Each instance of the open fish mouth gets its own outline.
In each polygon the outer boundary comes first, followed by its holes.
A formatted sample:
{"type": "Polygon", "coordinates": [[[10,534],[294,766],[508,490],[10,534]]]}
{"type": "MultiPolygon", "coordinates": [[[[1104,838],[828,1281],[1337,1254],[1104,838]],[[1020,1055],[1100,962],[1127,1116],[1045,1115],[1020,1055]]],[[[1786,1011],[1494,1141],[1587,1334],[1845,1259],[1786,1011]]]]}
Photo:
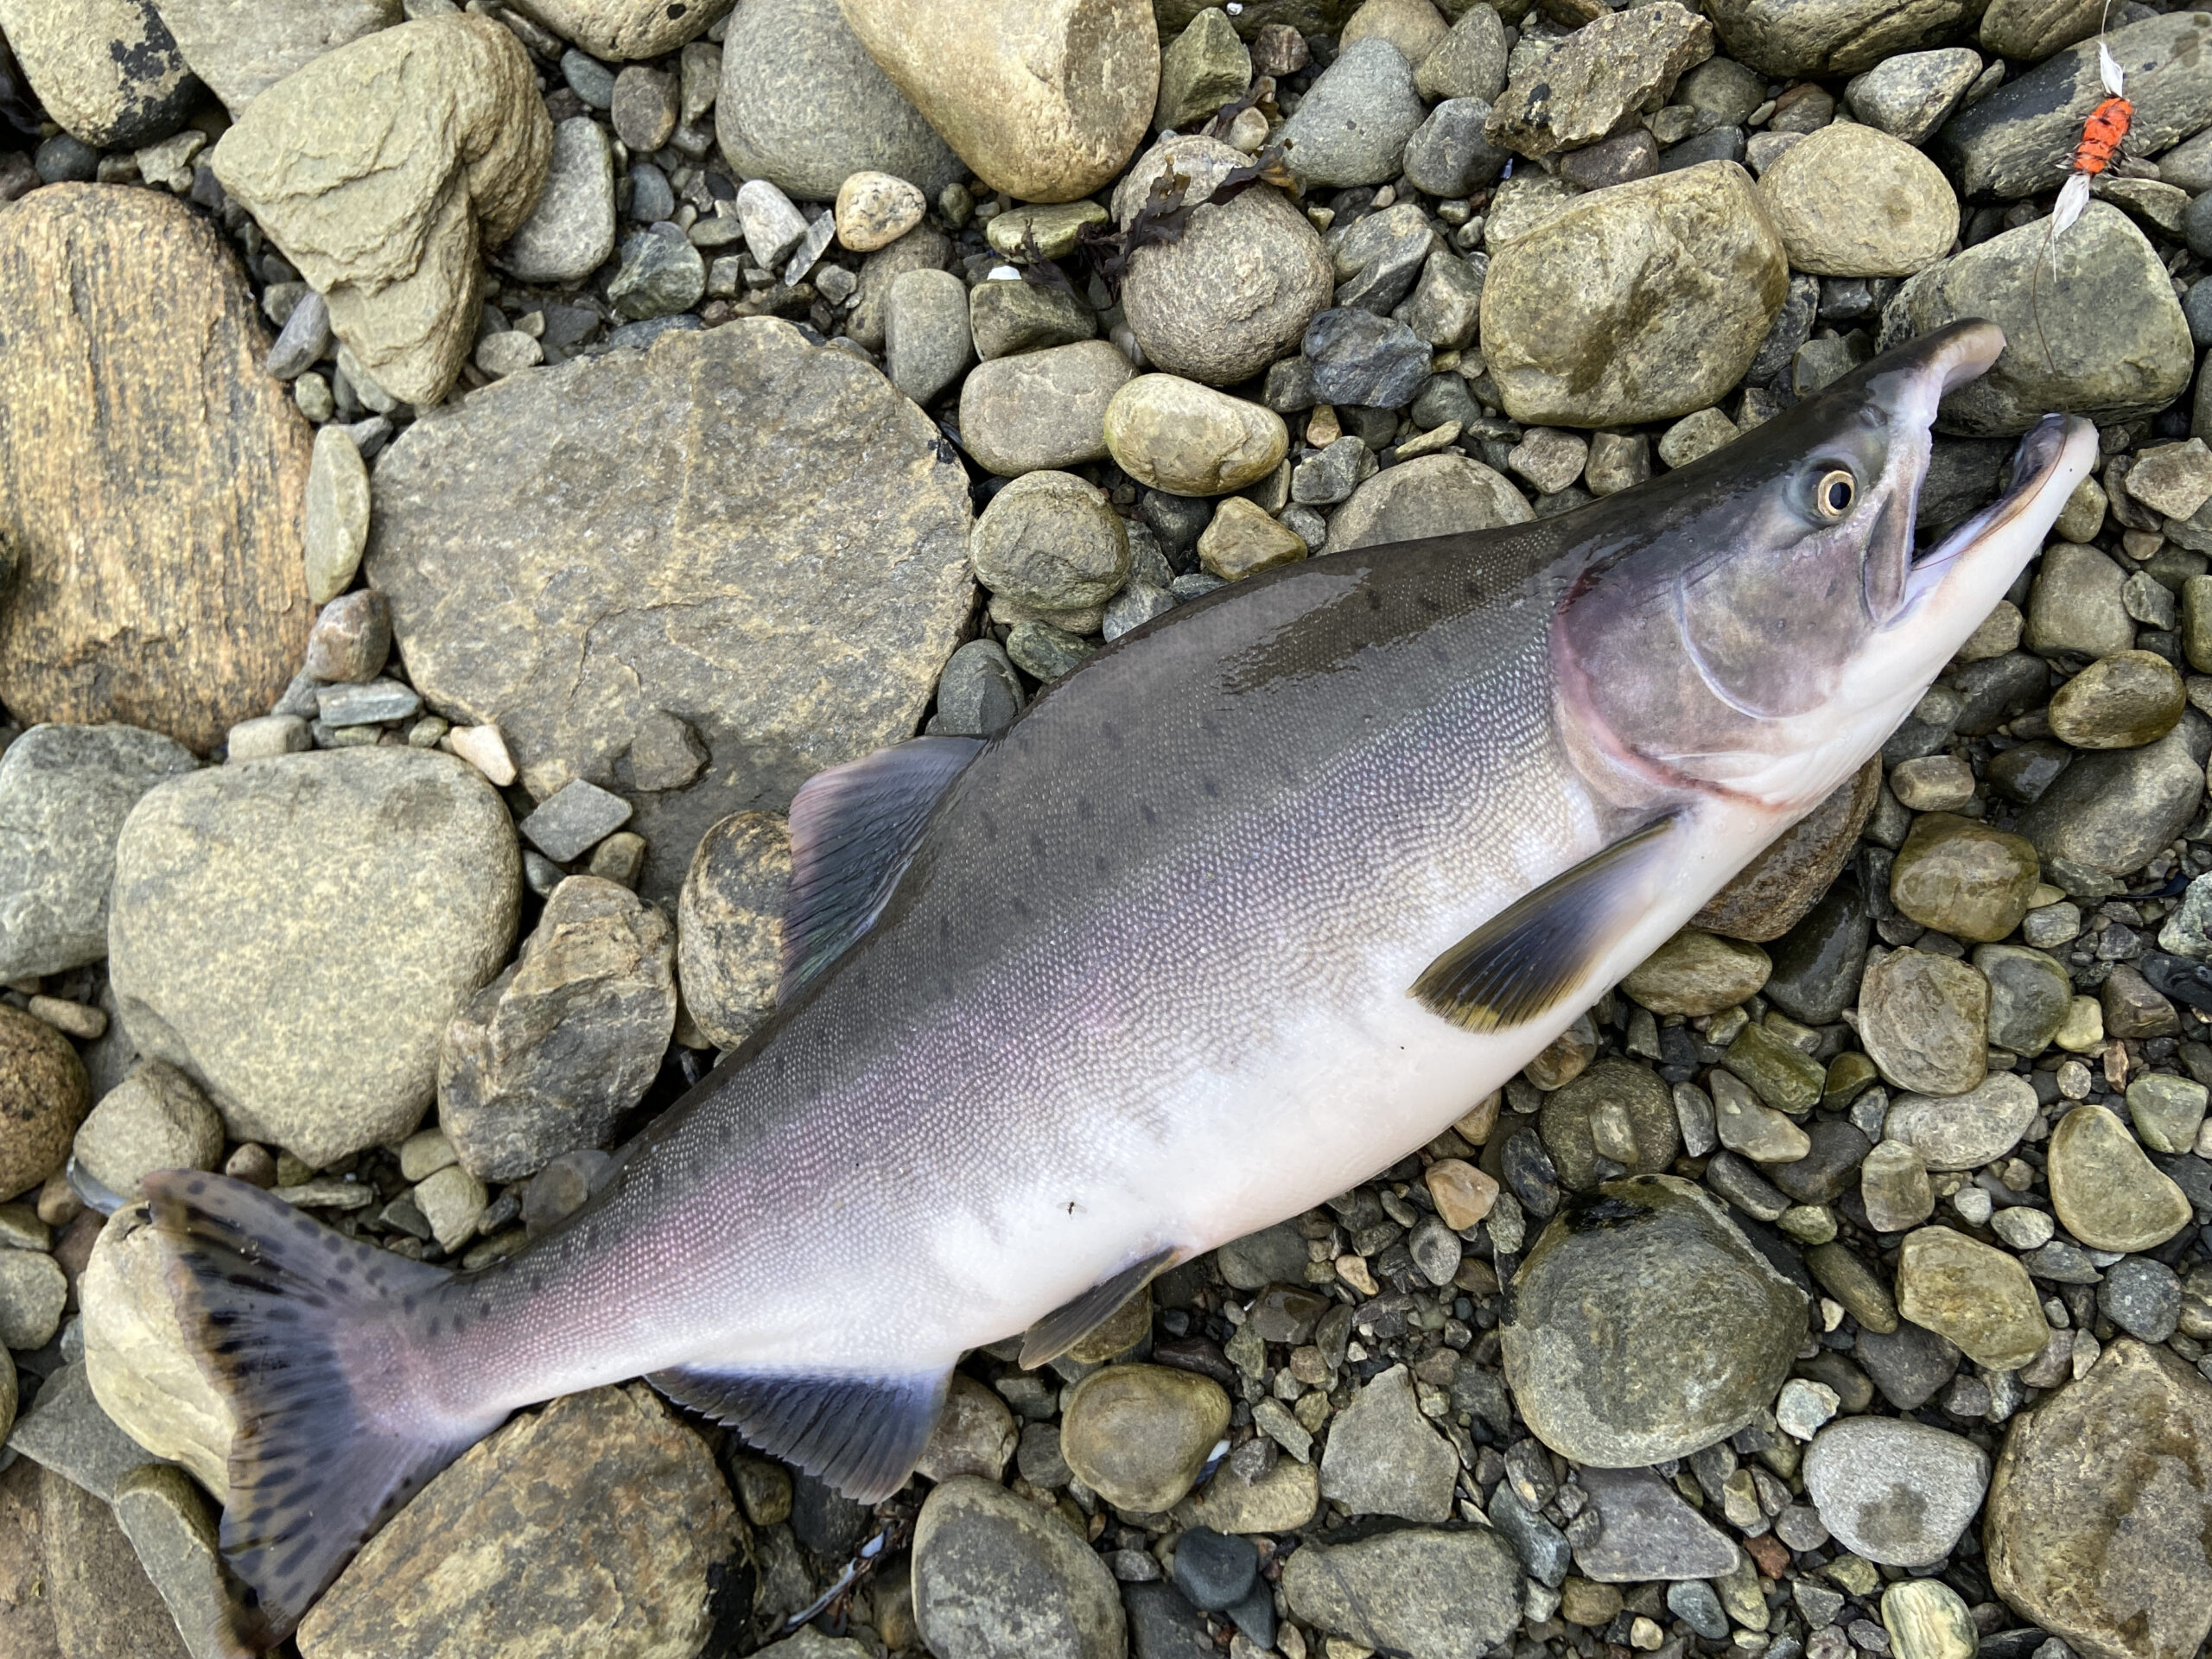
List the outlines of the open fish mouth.
{"type": "Polygon", "coordinates": [[[1900,615],[1910,614],[1916,603],[1934,589],[1962,556],[2020,518],[2061,482],[2069,451],[2086,433],[2088,442],[2094,442],[2094,428],[2080,417],[2049,414],[2023,436],[2011,463],[2011,480],[1995,500],[1924,544],[1916,544],[1900,615]]]}

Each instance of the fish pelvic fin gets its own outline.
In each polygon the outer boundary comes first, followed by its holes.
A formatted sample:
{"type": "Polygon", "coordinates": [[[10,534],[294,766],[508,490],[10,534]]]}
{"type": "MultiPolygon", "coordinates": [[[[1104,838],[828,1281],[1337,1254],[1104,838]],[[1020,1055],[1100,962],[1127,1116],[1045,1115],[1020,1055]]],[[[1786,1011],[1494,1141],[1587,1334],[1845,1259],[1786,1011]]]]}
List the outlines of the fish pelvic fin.
{"type": "Polygon", "coordinates": [[[1417,978],[1410,991],[1426,1007],[1465,1029],[1485,1033],[1531,1021],[1557,1007],[1649,907],[1655,872],[1680,820],[1671,814],[1635,831],[1516,901],[1436,958],[1417,978]]]}
{"type": "Polygon", "coordinates": [[[222,1554],[237,1581],[228,1635],[247,1652],[263,1652],[282,1642],[367,1538],[431,1478],[481,1435],[483,1427],[424,1433],[435,1414],[391,1411],[401,1397],[391,1364],[394,1340],[407,1341],[415,1306],[434,1300],[450,1274],[344,1236],[256,1187],[218,1174],[171,1170],[144,1179],[154,1224],[168,1246],[168,1279],[185,1334],[203,1370],[232,1406],[239,1427],[229,1456],[230,1493],[219,1534],[222,1554]]]}
{"type": "Polygon", "coordinates": [[[905,1485],[930,1438],[948,1390],[950,1369],[895,1374],[755,1372],[701,1363],[649,1374],[647,1381],[668,1397],[737,1431],[749,1445],[817,1477],[859,1503],[874,1504],[905,1485]]]}
{"type": "Polygon", "coordinates": [[[1176,1262],[1182,1253],[1173,1246],[1156,1251],[1096,1284],[1032,1325],[1025,1332],[1018,1362],[1025,1369],[1033,1369],[1060,1357],[1084,1337],[1112,1317],[1154,1278],[1176,1262]]]}

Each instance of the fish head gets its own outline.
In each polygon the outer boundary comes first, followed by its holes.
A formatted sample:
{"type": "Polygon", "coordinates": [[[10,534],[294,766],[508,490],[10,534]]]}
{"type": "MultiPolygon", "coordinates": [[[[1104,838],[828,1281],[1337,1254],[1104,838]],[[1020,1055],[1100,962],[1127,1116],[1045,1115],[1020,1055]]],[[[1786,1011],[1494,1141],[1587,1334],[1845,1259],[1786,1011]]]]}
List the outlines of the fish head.
{"type": "Polygon", "coordinates": [[[1726,795],[1790,817],[1808,810],[1866,762],[2011,586],[2096,457],[2095,429],[2080,418],[2048,416],[2020,442],[2004,493],[1930,547],[1916,543],[1915,520],[1938,406],[1945,392],[1987,370],[2005,346],[2003,332],[1988,321],[1961,321],[1886,353],[1726,446],[1642,487],[1581,510],[1584,564],[1567,587],[1554,622],[1561,721],[1583,769],[1605,793],[1624,804],[1688,792],[1726,795]]]}

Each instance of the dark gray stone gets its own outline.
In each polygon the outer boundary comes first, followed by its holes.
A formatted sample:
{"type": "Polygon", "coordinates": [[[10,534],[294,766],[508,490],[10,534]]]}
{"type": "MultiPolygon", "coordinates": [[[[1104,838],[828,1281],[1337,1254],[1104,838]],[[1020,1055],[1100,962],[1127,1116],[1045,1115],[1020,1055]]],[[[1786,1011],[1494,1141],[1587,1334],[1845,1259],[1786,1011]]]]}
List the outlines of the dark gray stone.
{"type": "Polygon", "coordinates": [[[1871,931],[1871,919],[1865,899],[1854,880],[1838,881],[1805,918],[1769,949],[1774,965],[1762,993],[1785,1014],[1812,1027],[1833,1024],[1855,999],[1871,931]]]}
{"type": "Polygon", "coordinates": [[[1304,344],[1305,356],[1312,364],[1315,394],[1323,402],[1394,409],[1410,404],[1427,384],[1433,349],[1405,324],[1354,307],[1341,307],[1320,312],[1307,327],[1304,344]]]}
{"type": "Polygon", "coordinates": [[[1448,99],[1439,103],[1407,143],[1402,162],[1408,179],[1421,191],[1444,199],[1463,198],[1498,178],[1511,158],[1510,153],[1490,144],[1484,134],[1491,105],[1479,97],[1448,99]]]}
{"type": "Polygon", "coordinates": [[[1487,1510],[1492,1525],[1505,1538],[1530,1576],[1550,1587],[1558,1588],[1568,1571],[1573,1551],[1562,1532],[1517,1496],[1510,1484],[1502,1482],[1492,1494],[1487,1510]]]}
{"type": "Polygon", "coordinates": [[[1247,1597],[1256,1578],[1259,1563],[1257,1548],[1248,1538],[1224,1535],[1202,1526],[1184,1533],[1178,1541],[1173,1573],[1174,1586],[1201,1611],[1224,1611],[1247,1597]]]}
{"type": "Polygon", "coordinates": [[[563,785],[521,822],[521,834],[549,858],[563,864],[577,857],[629,821],[634,808],[620,797],[581,779],[563,785]]]}
{"type": "Polygon", "coordinates": [[[1855,1173],[1872,1146],[1866,1135],[1844,1118],[1821,1116],[1804,1126],[1813,1147],[1804,1158],[1788,1164],[1768,1166],[1766,1173],[1776,1186],[1801,1205],[1829,1205],[1856,1184],[1855,1173]]]}
{"type": "Polygon", "coordinates": [[[1120,1589],[1128,1624],[1130,1649],[1135,1659],[1217,1659],[1217,1652],[1208,1636],[1205,1621],[1174,1586],[1160,1581],[1124,1583],[1120,1589]]]}
{"type": "Polygon", "coordinates": [[[2017,826],[2046,862],[2062,860],[2113,876],[2125,876],[2139,869],[2173,840],[2200,810],[2205,786],[2204,770],[2207,752],[2212,749],[2212,727],[2192,710],[2165,737],[2141,747],[2082,753],[2022,816],[2017,826]]]}
{"type": "Polygon", "coordinates": [[[680,233],[670,237],[650,228],[630,237],[622,245],[620,267],[607,286],[607,297],[620,315],[633,321],[651,321],[684,312],[699,301],[706,288],[706,267],[699,249],[680,233]]]}
{"type": "Polygon", "coordinates": [[[1334,238],[1332,252],[1336,278],[1335,302],[1338,307],[1353,306],[1380,315],[1387,315],[1411,289],[1431,251],[1441,243],[1421,207],[1416,203],[1401,203],[1355,221],[1334,238]]]}
{"type": "Polygon", "coordinates": [[[673,929],[662,913],[614,882],[593,876],[571,876],[555,889],[516,963],[481,990],[444,1033],[440,1058],[439,1120],[463,1166],[482,1180],[511,1181],[531,1175],[558,1154],[607,1145],[618,1119],[640,1101],[659,1070],[677,1016],[673,929]]]}
{"type": "Polygon", "coordinates": [[[1575,1562],[1585,1575],[1599,1582],[1621,1583],[1715,1578],[1729,1573],[1737,1560],[1737,1546],[1649,1470],[1586,1468],[1576,1478],[1590,1498],[1600,1528],[1595,1537],[1576,1544],[1575,1562]]]}
{"type": "Polygon", "coordinates": [[[937,715],[931,729],[946,734],[989,736],[1006,728],[1020,711],[1024,701],[1020,680],[1003,647],[992,639],[972,640],[955,652],[946,665],[938,683],[937,715]]]}
{"type": "Polygon", "coordinates": [[[2114,1325],[2139,1339],[2153,1344],[2164,1342],[2175,1332],[2182,1305],[2182,1285],[2173,1268],[2151,1257],[2132,1254],[2109,1268],[2097,1296],[2099,1311],[2114,1325]]]}
{"type": "Polygon", "coordinates": [[[1917,1325],[1901,1321],[1895,1332],[1885,1334],[1861,1329],[1855,1351],[1859,1362],[1890,1404],[1900,1411],[1918,1410],[1957,1374],[1961,1358],[1958,1349],[1947,1339],[1917,1325]]]}

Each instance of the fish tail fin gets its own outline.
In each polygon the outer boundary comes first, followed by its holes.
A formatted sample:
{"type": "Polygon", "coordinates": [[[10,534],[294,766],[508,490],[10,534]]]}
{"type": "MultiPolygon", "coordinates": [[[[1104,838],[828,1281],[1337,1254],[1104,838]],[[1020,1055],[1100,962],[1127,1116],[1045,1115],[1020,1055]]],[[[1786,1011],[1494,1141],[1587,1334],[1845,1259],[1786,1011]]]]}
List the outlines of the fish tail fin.
{"type": "Polygon", "coordinates": [[[248,1650],[263,1651],[282,1641],[378,1526],[491,1426],[457,1421],[410,1394],[403,1354],[420,1341],[416,1310],[434,1304],[450,1274],[342,1236],[257,1188],[219,1175],[175,1170],[145,1178],[155,1226],[169,1245],[169,1284],[186,1334],[203,1370],[232,1405],[238,1427],[229,1459],[230,1493],[219,1529],[222,1552],[242,1588],[230,1634],[248,1650]]]}

